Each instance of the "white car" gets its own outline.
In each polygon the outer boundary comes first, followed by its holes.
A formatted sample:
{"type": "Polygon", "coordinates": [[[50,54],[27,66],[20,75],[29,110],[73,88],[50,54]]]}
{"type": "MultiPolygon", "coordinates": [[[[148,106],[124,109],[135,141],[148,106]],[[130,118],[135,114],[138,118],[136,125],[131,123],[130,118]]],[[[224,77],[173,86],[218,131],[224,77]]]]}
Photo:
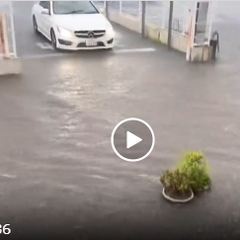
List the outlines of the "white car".
{"type": "Polygon", "coordinates": [[[101,12],[97,8],[92,1],[41,1],[32,7],[32,18],[34,30],[36,33],[40,33],[46,37],[51,42],[54,49],[74,50],[91,49],[111,49],[114,47],[115,35],[114,30],[111,24],[101,12]]]}

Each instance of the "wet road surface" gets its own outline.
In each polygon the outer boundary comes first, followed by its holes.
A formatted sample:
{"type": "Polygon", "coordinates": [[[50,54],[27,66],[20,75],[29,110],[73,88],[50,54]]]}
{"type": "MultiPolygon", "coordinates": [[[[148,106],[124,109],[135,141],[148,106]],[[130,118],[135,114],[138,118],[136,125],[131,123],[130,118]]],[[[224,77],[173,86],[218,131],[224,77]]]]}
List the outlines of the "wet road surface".
{"type": "Polygon", "coordinates": [[[238,64],[230,66],[224,63],[204,65],[200,64],[186,64],[184,56],[175,52],[169,52],[163,47],[142,39],[137,35],[115,25],[119,38],[119,44],[113,53],[102,51],[57,55],[50,49],[40,49],[36,44],[40,41],[32,33],[28,12],[32,3],[14,4],[17,30],[18,53],[23,57],[24,74],[20,77],[0,78],[0,130],[1,134],[0,143],[1,166],[0,171],[0,209],[1,224],[10,223],[13,234],[5,239],[46,239],[50,236],[55,239],[130,239],[185,239],[189,236],[193,239],[206,239],[215,236],[219,239],[239,239],[240,207],[239,123],[240,111],[239,93],[240,89],[238,64]],[[157,177],[167,168],[173,167],[183,150],[201,150],[205,152],[211,166],[214,185],[212,192],[206,193],[188,206],[173,206],[165,202],[161,196],[161,188],[157,177]],[[110,141],[111,132],[118,122],[128,117],[138,117],[148,122],[154,130],[156,141],[155,148],[147,160],[134,164],[125,162],[116,157],[111,148],[110,141]],[[116,51],[133,48],[154,48],[154,52],[142,52],[116,51]],[[21,13],[26,8],[26,14],[21,13]]]}

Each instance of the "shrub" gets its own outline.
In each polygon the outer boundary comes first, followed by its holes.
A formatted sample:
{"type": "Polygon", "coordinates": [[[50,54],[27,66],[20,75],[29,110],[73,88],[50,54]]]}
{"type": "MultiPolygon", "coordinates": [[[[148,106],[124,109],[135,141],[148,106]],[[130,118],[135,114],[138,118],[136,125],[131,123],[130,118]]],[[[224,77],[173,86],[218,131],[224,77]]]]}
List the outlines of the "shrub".
{"type": "Polygon", "coordinates": [[[191,186],[187,176],[184,172],[181,172],[177,169],[172,171],[169,170],[167,171],[161,176],[160,181],[165,188],[172,192],[176,194],[180,194],[185,193],[191,191],[191,186]]]}
{"type": "Polygon", "coordinates": [[[209,168],[206,161],[204,154],[200,152],[188,152],[184,154],[182,162],[179,164],[178,168],[180,172],[186,174],[191,186],[191,188],[195,193],[205,189],[211,186],[211,180],[209,172],[209,168]]]}

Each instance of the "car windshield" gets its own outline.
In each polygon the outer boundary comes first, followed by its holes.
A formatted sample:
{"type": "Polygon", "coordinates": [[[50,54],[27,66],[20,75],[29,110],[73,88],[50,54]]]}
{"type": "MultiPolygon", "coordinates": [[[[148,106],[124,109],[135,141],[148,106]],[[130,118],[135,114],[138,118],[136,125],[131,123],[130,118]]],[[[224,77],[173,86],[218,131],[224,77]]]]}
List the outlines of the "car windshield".
{"type": "Polygon", "coordinates": [[[58,15],[65,14],[98,14],[99,12],[93,4],[89,1],[53,1],[53,13],[58,15]]]}

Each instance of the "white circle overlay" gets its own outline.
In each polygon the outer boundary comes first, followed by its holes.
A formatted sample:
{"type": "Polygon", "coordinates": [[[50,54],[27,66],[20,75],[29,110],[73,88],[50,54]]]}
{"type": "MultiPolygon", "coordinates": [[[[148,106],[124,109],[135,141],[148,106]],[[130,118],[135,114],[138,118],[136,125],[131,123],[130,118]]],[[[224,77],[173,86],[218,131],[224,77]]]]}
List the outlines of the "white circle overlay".
{"type": "Polygon", "coordinates": [[[111,145],[114,152],[119,158],[125,161],[130,162],[137,162],[141,161],[145,159],[150,155],[154,148],[155,144],[155,137],[154,132],[150,125],[145,121],[141,119],[137,118],[127,118],[118,123],[113,130],[111,136],[111,145]],[[150,149],[143,157],[136,159],[130,159],[126,158],[120,154],[119,153],[116,148],[114,144],[114,137],[117,130],[121,125],[127,122],[133,122],[131,121],[139,122],[143,124],[150,130],[152,137],[152,144],[150,149]]]}

